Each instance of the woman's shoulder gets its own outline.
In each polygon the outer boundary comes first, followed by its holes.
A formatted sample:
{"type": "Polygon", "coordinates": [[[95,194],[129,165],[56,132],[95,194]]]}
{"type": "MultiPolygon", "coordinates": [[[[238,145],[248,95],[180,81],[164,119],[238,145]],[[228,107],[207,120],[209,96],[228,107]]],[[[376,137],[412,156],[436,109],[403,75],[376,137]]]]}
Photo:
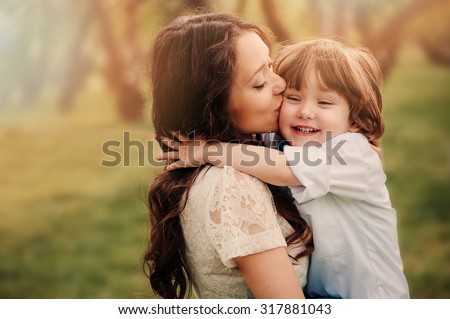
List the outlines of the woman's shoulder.
{"type": "Polygon", "coordinates": [[[251,190],[258,189],[268,189],[266,184],[260,180],[248,174],[239,171],[235,169],[230,166],[226,166],[222,168],[214,166],[209,166],[211,167],[206,167],[198,177],[195,184],[202,184],[209,185],[209,189],[218,184],[227,185],[233,185],[237,187],[245,187],[252,186],[251,190]]]}
{"type": "Polygon", "coordinates": [[[202,205],[206,205],[206,207],[219,205],[219,203],[232,202],[240,204],[244,202],[248,205],[247,200],[250,204],[256,202],[266,204],[273,203],[272,195],[268,187],[265,183],[254,177],[245,173],[239,171],[229,166],[221,168],[212,166],[205,168],[197,178],[191,190],[189,197],[198,201],[202,201],[202,205]]]}

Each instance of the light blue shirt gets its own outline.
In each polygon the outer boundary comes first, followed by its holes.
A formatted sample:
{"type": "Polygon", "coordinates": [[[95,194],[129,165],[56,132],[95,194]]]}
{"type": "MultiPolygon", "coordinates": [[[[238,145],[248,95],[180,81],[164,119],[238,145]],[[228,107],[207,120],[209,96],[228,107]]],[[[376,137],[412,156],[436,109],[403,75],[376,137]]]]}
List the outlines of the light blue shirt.
{"type": "Polygon", "coordinates": [[[326,142],[320,147],[315,146],[301,147],[284,146],[284,152],[294,173],[303,186],[291,187],[291,191],[302,216],[312,228],[315,248],[311,260],[305,294],[311,298],[409,298],[409,289],[404,273],[398,243],[396,211],[392,208],[385,182],[386,178],[378,154],[373,150],[365,137],[358,133],[345,133],[326,142]]]}

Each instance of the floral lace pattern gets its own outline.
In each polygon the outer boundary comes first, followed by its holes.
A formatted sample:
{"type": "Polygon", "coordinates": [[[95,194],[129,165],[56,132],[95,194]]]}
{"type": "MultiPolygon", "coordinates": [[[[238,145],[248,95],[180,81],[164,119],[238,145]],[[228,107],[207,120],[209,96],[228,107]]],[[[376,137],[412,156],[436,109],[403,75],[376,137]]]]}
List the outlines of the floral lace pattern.
{"type": "MultiPolygon", "coordinates": [[[[221,168],[211,167],[208,171],[200,175],[191,189],[186,207],[181,216],[181,221],[186,242],[186,255],[195,290],[199,298],[249,298],[251,294],[234,261],[235,257],[248,255],[279,247],[287,247],[284,237],[292,232],[291,226],[277,214],[270,191],[264,183],[249,175],[237,171],[230,167],[221,168]]],[[[294,267],[303,286],[306,282],[307,258],[302,258],[298,262],[293,261],[294,267]]],[[[292,255],[296,254],[303,247],[288,247],[288,252],[292,255]]]]}

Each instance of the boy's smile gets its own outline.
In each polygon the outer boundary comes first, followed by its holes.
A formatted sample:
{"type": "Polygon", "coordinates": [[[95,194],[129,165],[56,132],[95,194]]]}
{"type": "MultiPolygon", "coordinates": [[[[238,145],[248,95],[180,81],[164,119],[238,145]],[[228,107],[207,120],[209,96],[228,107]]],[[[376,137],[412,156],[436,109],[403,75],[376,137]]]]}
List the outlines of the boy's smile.
{"type": "Polygon", "coordinates": [[[312,127],[306,126],[295,126],[297,127],[293,127],[294,133],[295,134],[301,136],[309,136],[321,130],[312,127]]]}

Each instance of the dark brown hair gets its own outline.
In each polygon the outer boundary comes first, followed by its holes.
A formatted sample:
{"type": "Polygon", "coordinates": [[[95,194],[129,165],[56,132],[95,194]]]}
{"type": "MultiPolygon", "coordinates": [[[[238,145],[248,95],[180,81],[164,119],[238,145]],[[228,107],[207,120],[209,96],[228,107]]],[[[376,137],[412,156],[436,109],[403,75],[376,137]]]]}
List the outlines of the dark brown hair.
{"type": "MultiPolygon", "coordinates": [[[[265,31],[239,17],[226,14],[200,14],[178,18],[161,29],[156,36],[150,61],[150,74],[152,85],[153,108],[152,113],[156,138],[159,142],[162,136],[172,137],[171,131],[178,132],[187,135],[194,133],[206,139],[212,139],[225,142],[236,142],[244,139],[232,119],[230,107],[230,94],[234,79],[236,60],[235,44],[237,37],[244,32],[253,31],[270,47],[270,38],[265,31]]],[[[156,177],[148,193],[151,228],[148,249],[144,257],[144,267],[154,293],[162,298],[183,298],[190,290],[189,270],[185,258],[185,244],[179,216],[184,209],[188,198],[189,190],[202,168],[193,168],[165,171],[156,177]]],[[[312,250],[311,233],[304,220],[300,218],[291,198],[279,189],[270,187],[278,213],[287,219],[296,232],[287,238],[288,242],[301,241],[307,248],[301,255],[309,255],[312,250]]]]}
{"type": "Polygon", "coordinates": [[[276,73],[285,79],[289,88],[300,90],[308,73],[312,70],[318,73],[318,77],[323,87],[336,91],[348,101],[350,108],[350,124],[359,127],[359,132],[366,136],[371,142],[378,140],[384,133],[384,121],[381,113],[382,109],[382,98],[381,94],[382,74],[378,63],[375,57],[368,49],[361,46],[351,45],[335,39],[314,39],[286,46],[281,50],[274,63],[276,73]]]}

